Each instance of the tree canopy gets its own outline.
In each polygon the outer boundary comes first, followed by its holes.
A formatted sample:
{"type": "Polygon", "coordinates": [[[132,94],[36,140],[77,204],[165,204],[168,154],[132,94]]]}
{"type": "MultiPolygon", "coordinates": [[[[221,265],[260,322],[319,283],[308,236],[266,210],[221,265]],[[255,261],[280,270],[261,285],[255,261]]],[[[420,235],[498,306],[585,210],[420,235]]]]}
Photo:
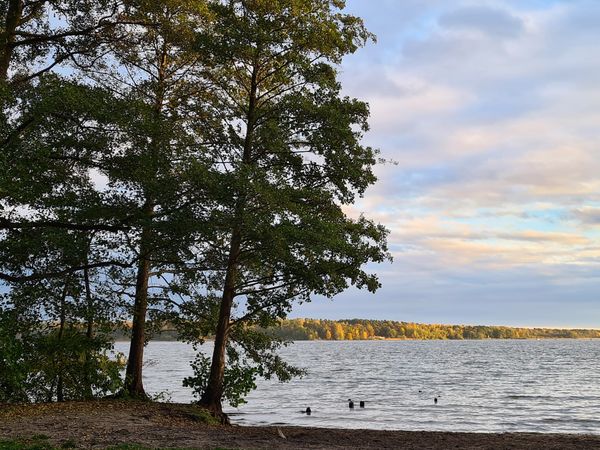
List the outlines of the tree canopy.
{"type": "MultiPolygon", "coordinates": [[[[236,404],[251,389],[257,376],[287,379],[301,372],[280,359],[276,349],[285,342],[262,330],[285,318],[296,303],[311,301],[315,295],[332,297],[352,286],[373,292],[380,286],[376,275],[366,270],[367,264],[387,261],[386,228],[364,217],[349,217],[344,211],[373,183],[377,151],[360,143],[368,127],[368,104],[342,95],[337,73],[339,62],[373,38],[359,18],[346,14],[341,0],[232,0],[89,2],[9,0],[3,8],[0,38],[0,142],[0,278],[8,289],[2,301],[2,336],[19,335],[0,347],[11,356],[5,360],[22,367],[5,391],[16,398],[60,400],[120,391],[124,396],[146,396],[142,380],[143,350],[150,335],[148,329],[167,321],[175,326],[180,339],[197,344],[207,336],[215,336],[214,354],[197,356],[194,376],[185,381],[199,394],[201,404],[221,414],[223,397],[236,404]],[[36,366],[38,357],[55,345],[81,353],[82,366],[74,379],[63,365],[48,367],[42,398],[23,385],[36,366]],[[131,343],[123,387],[115,380],[116,366],[109,364],[110,325],[131,321],[131,343]]],[[[74,354],[64,352],[56,364],[74,354]]]]}

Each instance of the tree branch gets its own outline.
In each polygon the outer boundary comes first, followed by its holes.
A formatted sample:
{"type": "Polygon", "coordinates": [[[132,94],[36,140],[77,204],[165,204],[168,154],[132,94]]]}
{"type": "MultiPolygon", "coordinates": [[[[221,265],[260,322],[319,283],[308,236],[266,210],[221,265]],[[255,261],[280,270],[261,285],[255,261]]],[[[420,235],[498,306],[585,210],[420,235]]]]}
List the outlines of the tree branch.
{"type": "Polygon", "coordinates": [[[86,269],[91,269],[103,267],[118,266],[125,268],[131,267],[132,263],[125,263],[118,261],[108,261],[106,262],[101,262],[71,267],[66,269],[54,272],[39,273],[30,275],[15,276],[4,273],[0,273],[0,280],[17,283],[32,281],[38,281],[51,278],[57,278],[86,269]]]}

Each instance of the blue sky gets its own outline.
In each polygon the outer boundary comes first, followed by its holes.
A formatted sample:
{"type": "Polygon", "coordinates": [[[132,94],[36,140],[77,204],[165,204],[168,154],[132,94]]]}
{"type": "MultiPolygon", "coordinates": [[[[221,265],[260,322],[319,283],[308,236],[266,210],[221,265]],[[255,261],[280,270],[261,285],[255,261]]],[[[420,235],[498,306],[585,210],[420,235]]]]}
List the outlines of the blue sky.
{"type": "Polygon", "coordinates": [[[346,94],[368,101],[371,107],[371,129],[364,142],[380,149],[383,157],[394,160],[397,164],[377,167],[378,183],[347,213],[354,216],[363,213],[391,229],[390,242],[394,263],[372,267],[379,274],[384,287],[375,295],[351,290],[330,301],[322,299],[295,309],[294,317],[349,318],[354,317],[444,323],[496,324],[536,326],[600,327],[600,59],[597,55],[600,38],[600,2],[583,0],[555,1],[529,0],[348,0],[347,11],[363,18],[378,40],[345,60],[340,73],[346,94]]]}

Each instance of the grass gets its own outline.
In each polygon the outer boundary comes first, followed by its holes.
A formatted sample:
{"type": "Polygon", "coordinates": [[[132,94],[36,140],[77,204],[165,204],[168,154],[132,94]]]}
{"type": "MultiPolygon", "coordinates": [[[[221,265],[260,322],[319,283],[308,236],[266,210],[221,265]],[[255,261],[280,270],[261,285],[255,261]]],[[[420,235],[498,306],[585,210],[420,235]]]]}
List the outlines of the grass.
{"type": "MultiPolygon", "coordinates": [[[[71,439],[65,441],[58,447],[53,445],[48,441],[48,437],[44,435],[37,435],[27,439],[6,440],[0,439],[0,450],[59,450],[63,449],[76,448],[77,446],[76,442],[71,439]]],[[[107,447],[106,450],[183,450],[185,449],[170,448],[156,449],[134,444],[123,444],[115,446],[107,447]]],[[[229,450],[227,449],[218,447],[211,450],[229,450]]]]}
{"type": "MultiPolygon", "coordinates": [[[[175,448],[151,449],[147,447],[137,445],[133,444],[123,444],[121,445],[107,448],[106,450],[193,450],[191,449],[179,449],[175,448]]],[[[230,450],[232,449],[228,449],[219,447],[211,450],[230,450]]]]}
{"type": "Polygon", "coordinates": [[[208,410],[192,406],[185,410],[187,416],[191,419],[197,422],[208,425],[220,425],[220,421],[211,414],[208,410]]]}
{"type": "Polygon", "coordinates": [[[56,448],[48,442],[48,437],[44,435],[36,435],[26,440],[18,439],[20,440],[0,440],[0,449],[5,450],[53,450],[56,448]]]}

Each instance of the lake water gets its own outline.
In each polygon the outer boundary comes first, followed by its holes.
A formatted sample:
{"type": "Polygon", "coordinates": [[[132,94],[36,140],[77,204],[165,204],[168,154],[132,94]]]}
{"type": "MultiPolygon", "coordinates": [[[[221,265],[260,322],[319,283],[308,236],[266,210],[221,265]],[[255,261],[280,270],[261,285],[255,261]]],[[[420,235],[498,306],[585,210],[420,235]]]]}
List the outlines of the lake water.
{"type": "MultiPolygon", "coordinates": [[[[260,381],[257,390],[248,396],[246,405],[239,408],[226,408],[233,422],[243,425],[279,424],[324,427],[438,431],[600,433],[600,340],[488,340],[484,341],[304,341],[295,343],[281,352],[286,360],[308,370],[308,376],[284,384],[273,381],[260,381]],[[301,413],[309,405],[313,411],[311,417],[301,413]],[[350,411],[347,402],[351,397],[357,407],[350,411]],[[360,400],[366,401],[366,409],[357,408],[360,400]]],[[[181,387],[181,380],[191,373],[189,362],[195,354],[190,345],[173,342],[151,342],[146,349],[145,388],[150,393],[168,391],[174,402],[188,402],[193,400],[191,390],[181,387]]],[[[127,343],[116,343],[117,350],[127,352],[127,343]]]]}

